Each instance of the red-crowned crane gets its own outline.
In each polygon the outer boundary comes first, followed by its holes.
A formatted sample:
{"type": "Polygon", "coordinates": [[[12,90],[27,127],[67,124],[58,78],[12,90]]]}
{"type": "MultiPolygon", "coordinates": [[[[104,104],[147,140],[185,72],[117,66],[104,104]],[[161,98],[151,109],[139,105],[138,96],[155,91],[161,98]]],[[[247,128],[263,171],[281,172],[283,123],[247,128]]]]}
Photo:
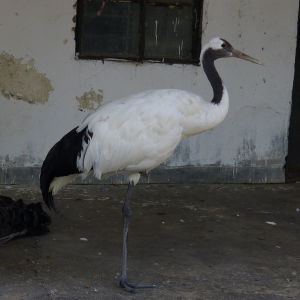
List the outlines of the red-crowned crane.
{"type": "Polygon", "coordinates": [[[120,99],[106,104],[90,115],[77,127],[72,130],[53,146],[42,165],[40,180],[40,186],[44,200],[50,209],[55,209],[53,197],[61,188],[79,175],[85,175],[92,171],[97,179],[117,173],[121,173],[125,175],[128,181],[128,188],[122,211],[123,215],[123,236],[122,267],[120,281],[120,286],[129,291],[133,291],[137,288],[155,287],[152,285],[146,285],[127,283],[127,240],[129,221],[132,214],[130,206],[130,200],[133,188],[139,181],[141,172],[149,172],[170,157],[177,146],[184,138],[195,135],[213,128],[223,121],[228,112],[229,100],[227,91],[214,65],[216,59],[228,57],[234,57],[261,64],[259,61],[233,48],[225,39],[215,38],[204,46],[200,57],[204,71],[213,88],[213,99],[209,102],[205,101],[198,95],[183,90],[169,89],[151,90],[120,99]]]}

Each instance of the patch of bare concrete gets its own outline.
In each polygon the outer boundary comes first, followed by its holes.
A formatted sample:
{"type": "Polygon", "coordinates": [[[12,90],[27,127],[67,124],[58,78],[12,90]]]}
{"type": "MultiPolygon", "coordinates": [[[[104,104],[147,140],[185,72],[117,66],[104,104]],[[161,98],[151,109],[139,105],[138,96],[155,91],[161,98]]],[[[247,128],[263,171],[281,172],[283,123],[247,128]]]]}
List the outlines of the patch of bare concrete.
{"type": "Polygon", "coordinates": [[[97,92],[92,89],[89,90],[91,91],[86,92],[81,96],[80,97],[76,97],[76,99],[78,102],[78,106],[79,110],[83,111],[84,110],[94,110],[100,107],[102,103],[103,99],[103,90],[99,89],[98,88],[98,92],[97,92]]]}
{"type": "Polygon", "coordinates": [[[33,104],[40,103],[44,103],[48,101],[50,92],[53,90],[50,80],[43,74],[37,71],[37,70],[34,66],[34,60],[32,59],[26,62],[24,62],[22,58],[16,58],[12,55],[3,51],[0,55],[0,90],[3,95],[8,99],[13,99],[22,100],[29,103],[33,104]]]}

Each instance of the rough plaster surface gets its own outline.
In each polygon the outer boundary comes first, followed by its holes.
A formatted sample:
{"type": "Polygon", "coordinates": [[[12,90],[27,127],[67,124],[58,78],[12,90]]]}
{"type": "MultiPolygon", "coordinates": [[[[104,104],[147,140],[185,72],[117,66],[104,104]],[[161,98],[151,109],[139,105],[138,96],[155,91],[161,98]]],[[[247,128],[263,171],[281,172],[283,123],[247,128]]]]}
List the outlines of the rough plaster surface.
{"type": "Polygon", "coordinates": [[[78,102],[78,109],[82,111],[88,111],[95,110],[100,107],[103,100],[103,90],[99,89],[98,88],[98,92],[97,92],[92,89],[90,89],[90,91],[83,93],[83,95],[79,97],[75,97],[78,102]]]}
{"type": "MultiPolygon", "coordinates": [[[[229,92],[230,104],[228,116],[222,124],[213,130],[184,140],[172,156],[163,166],[167,168],[190,167],[214,170],[216,176],[233,169],[233,179],[237,180],[241,170],[250,168],[254,178],[258,181],[268,182],[276,177],[276,182],[285,180],[283,168],[287,152],[288,130],[290,114],[297,30],[298,0],[266,0],[262,1],[218,0],[205,0],[204,5],[202,42],[207,42],[211,37],[220,36],[232,43],[235,47],[264,62],[264,67],[233,59],[220,60],[215,64],[229,92]],[[261,178],[259,174],[269,174],[268,170],[278,170],[271,176],[261,178]],[[261,168],[267,168],[266,172],[260,173],[261,168]]],[[[0,164],[4,167],[25,167],[39,166],[50,148],[68,131],[76,126],[90,111],[89,107],[98,104],[90,98],[92,90],[97,94],[99,89],[104,90],[103,103],[149,89],[164,88],[179,88],[199,94],[205,99],[211,100],[212,91],[201,67],[190,65],[173,65],[146,63],[141,64],[107,61],[75,60],[74,21],[76,11],[73,5],[75,0],[29,0],[31,2],[2,0],[0,14],[0,29],[1,50],[16,57],[34,58],[35,68],[44,72],[54,89],[45,105],[32,105],[24,101],[8,100],[0,93],[0,164]],[[78,97],[85,108],[80,110],[78,97]]]]}
{"type": "Polygon", "coordinates": [[[4,52],[0,53],[0,90],[4,97],[8,99],[13,98],[18,100],[22,100],[32,104],[39,103],[45,103],[48,99],[51,91],[53,91],[53,88],[49,79],[43,74],[38,72],[34,65],[34,61],[35,60],[31,59],[25,63],[22,58],[16,58],[11,54],[4,52]]]}

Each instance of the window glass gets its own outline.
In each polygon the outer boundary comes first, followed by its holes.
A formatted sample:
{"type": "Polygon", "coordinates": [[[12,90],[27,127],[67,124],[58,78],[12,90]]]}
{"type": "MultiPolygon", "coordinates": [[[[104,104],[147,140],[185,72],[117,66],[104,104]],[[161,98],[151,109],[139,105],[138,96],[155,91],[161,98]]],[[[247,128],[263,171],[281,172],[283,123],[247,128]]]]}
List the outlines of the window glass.
{"type": "Polygon", "coordinates": [[[174,6],[146,6],[145,21],[145,58],[171,58],[182,59],[191,57],[192,41],[192,11],[191,6],[184,7],[174,6]]]}
{"type": "Polygon", "coordinates": [[[91,56],[97,56],[99,53],[104,56],[138,56],[138,39],[139,17],[139,4],[133,2],[111,1],[105,1],[103,6],[102,4],[102,0],[93,0],[91,1],[84,1],[81,35],[81,43],[80,48],[84,55],[91,56]]]}

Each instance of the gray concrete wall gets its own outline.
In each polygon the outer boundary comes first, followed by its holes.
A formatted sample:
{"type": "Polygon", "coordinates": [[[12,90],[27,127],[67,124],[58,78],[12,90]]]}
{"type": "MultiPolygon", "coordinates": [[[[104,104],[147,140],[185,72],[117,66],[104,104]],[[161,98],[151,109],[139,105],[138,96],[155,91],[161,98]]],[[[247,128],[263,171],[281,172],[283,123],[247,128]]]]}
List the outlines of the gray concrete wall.
{"type": "MultiPolygon", "coordinates": [[[[147,89],[158,88],[179,88],[198,93],[209,101],[212,93],[201,67],[186,65],[170,65],[146,63],[139,65],[134,63],[75,60],[74,24],[72,20],[76,13],[73,0],[2,0],[0,12],[0,145],[0,183],[37,182],[39,168],[48,150],[65,132],[73,128],[93,109],[106,102],[147,89]]],[[[216,62],[230,96],[230,109],[226,120],[216,129],[183,141],[170,159],[145,180],[149,181],[260,182],[284,182],[283,167],[287,153],[287,141],[295,58],[298,0],[242,0],[205,0],[203,18],[203,43],[215,36],[221,36],[238,48],[263,61],[265,67],[231,59],[216,62]]]]}

